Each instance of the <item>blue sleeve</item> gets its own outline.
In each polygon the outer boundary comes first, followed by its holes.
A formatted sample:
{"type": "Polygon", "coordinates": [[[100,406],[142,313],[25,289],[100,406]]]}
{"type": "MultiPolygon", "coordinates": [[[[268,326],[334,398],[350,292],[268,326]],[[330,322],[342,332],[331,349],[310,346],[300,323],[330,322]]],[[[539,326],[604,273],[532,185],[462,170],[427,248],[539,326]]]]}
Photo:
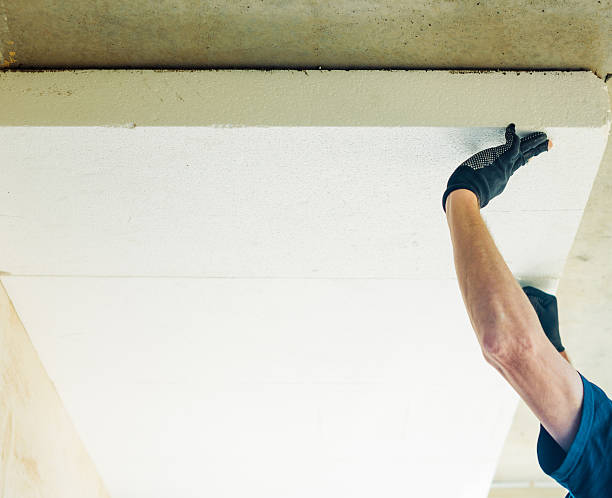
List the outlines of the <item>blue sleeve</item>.
{"type": "Polygon", "coordinates": [[[582,380],[584,394],[579,429],[567,453],[563,450],[541,424],[537,447],[538,460],[542,470],[570,492],[567,496],[571,498],[589,498],[606,496],[612,488],[612,402],[600,388],[588,380],[578,372],[582,380]]]}

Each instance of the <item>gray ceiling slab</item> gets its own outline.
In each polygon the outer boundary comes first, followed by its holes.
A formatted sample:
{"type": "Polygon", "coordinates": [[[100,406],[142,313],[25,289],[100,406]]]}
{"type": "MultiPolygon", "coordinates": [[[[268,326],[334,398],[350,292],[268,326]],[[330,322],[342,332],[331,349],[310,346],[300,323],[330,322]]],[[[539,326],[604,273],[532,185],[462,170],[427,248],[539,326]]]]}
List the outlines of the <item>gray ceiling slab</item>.
{"type": "Polygon", "coordinates": [[[605,1],[584,1],[560,2],[552,0],[501,2],[476,2],[437,0],[401,2],[325,2],[312,0],[223,2],[218,0],[158,2],[153,4],[144,0],[92,2],[45,0],[4,0],[0,5],[0,53],[4,53],[4,67],[81,68],[319,68],[382,69],[465,68],[593,70],[601,77],[612,71],[610,40],[611,4],[605,1]]]}

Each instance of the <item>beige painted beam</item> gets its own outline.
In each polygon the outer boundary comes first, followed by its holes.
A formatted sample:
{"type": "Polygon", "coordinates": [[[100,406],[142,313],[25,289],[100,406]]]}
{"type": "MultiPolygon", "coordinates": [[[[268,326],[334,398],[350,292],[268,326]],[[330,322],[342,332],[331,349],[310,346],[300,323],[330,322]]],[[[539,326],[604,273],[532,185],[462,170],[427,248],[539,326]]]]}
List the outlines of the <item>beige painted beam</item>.
{"type": "Polygon", "coordinates": [[[332,71],[300,70],[77,70],[73,71],[0,71],[0,126],[117,126],[129,128],[147,126],[210,126],[233,127],[247,126],[454,127],[499,127],[515,121],[518,129],[533,130],[558,127],[601,127],[609,122],[609,99],[605,83],[590,71],[494,71],[471,73],[462,71],[404,70],[377,71],[373,70],[332,71]]]}
{"type": "Polygon", "coordinates": [[[3,286],[0,284],[0,496],[4,498],[107,498],[108,494],[59,397],[54,386],[43,367],[26,331],[3,286]]]}

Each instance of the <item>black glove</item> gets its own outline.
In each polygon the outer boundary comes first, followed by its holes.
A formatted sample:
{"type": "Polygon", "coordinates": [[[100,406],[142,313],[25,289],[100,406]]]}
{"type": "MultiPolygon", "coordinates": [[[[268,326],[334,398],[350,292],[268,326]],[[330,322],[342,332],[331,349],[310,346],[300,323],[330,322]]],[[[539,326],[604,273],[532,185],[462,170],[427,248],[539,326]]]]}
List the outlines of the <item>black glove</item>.
{"type": "Polygon", "coordinates": [[[558,352],[563,352],[565,349],[561,342],[559,331],[559,327],[557,303],[556,297],[531,286],[527,286],[522,288],[529,299],[537,314],[543,329],[550,342],[554,345],[558,352]]]}
{"type": "Polygon", "coordinates": [[[485,207],[491,199],[500,194],[504,189],[509,179],[519,167],[525,164],[530,158],[548,150],[549,144],[546,133],[542,132],[535,132],[520,139],[515,132],[515,124],[511,123],[505,130],[506,144],[486,149],[475,154],[462,163],[449,178],[446,191],[444,192],[442,200],[444,213],[446,213],[446,198],[454,190],[462,188],[468,189],[474,192],[478,198],[480,208],[485,207]]]}

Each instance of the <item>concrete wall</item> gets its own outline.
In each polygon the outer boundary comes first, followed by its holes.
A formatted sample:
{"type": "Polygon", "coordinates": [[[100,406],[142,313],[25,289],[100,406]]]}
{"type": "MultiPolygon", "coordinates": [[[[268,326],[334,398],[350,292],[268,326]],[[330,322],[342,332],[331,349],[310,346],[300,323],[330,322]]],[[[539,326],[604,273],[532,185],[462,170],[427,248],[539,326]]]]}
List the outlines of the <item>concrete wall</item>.
{"type": "Polygon", "coordinates": [[[0,286],[0,498],[107,498],[108,494],[61,401],[38,356],[3,286],[0,286]]]}

